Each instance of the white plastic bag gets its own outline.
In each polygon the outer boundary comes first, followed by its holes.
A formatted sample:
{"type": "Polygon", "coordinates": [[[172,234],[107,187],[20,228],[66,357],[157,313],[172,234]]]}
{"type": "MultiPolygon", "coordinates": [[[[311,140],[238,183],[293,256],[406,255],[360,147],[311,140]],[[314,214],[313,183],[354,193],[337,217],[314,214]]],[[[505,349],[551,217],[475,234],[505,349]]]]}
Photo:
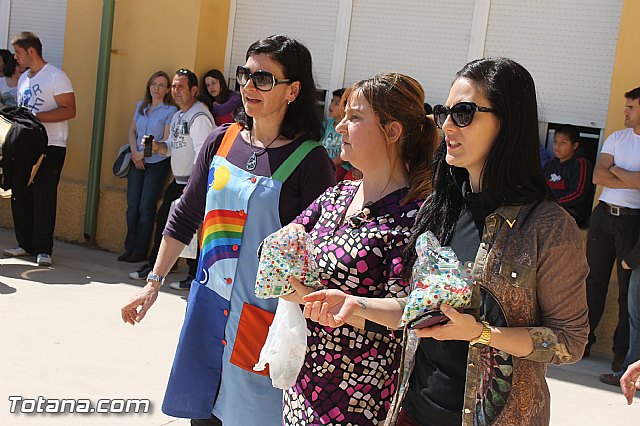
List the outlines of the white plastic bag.
{"type": "MultiPolygon", "coordinates": [[[[190,259],[194,259],[197,258],[198,242],[199,238],[198,237],[199,232],[196,232],[192,238],[189,244],[184,247],[179,257],[190,259]]],[[[172,202],[170,206],[169,217],[171,216],[179,201],[180,201],[180,197],[172,202]]]]}
{"type": "Polygon", "coordinates": [[[307,324],[298,303],[279,299],[274,318],[269,330],[267,338],[261,351],[258,363],[254,366],[254,370],[263,371],[268,363],[273,387],[285,390],[291,388],[295,383],[302,367],[306,355],[307,339],[307,324]]]}
{"type": "Polygon", "coordinates": [[[198,231],[192,238],[189,244],[184,247],[179,257],[190,259],[196,259],[198,252],[198,231]]]}

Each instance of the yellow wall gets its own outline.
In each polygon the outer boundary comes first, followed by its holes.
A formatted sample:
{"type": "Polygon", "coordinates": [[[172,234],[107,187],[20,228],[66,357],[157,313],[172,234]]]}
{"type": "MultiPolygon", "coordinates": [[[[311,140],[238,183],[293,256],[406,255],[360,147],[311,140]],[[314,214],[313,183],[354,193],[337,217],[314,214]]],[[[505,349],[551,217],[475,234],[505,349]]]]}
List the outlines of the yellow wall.
{"type": "Polygon", "coordinates": [[[625,0],[623,5],[618,39],[610,89],[610,99],[605,131],[605,137],[617,130],[624,128],[624,122],[623,111],[625,102],[624,93],[640,85],[640,49],[638,25],[640,21],[640,1],[634,0],[625,0]]]}
{"type": "MultiPolygon", "coordinates": [[[[624,93],[640,85],[640,75],[638,71],[640,67],[640,43],[638,43],[638,23],[640,19],[640,1],[634,0],[625,0],[623,6],[610,89],[610,99],[605,131],[605,137],[616,131],[624,128],[624,122],[623,111],[625,102],[624,93]]],[[[596,331],[598,339],[592,350],[611,354],[612,337],[617,323],[618,309],[617,305],[618,289],[615,267],[612,273],[611,283],[604,314],[596,331]]],[[[598,186],[594,203],[596,203],[602,188],[598,186]]]]}
{"type": "MultiPolygon", "coordinates": [[[[229,0],[136,0],[132,1],[116,1],[104,142],[96,244],[100,247],[115,251],[122,251],[125,232],[126,180],[115,178],[111,173],[111,165],[118,148],[127,142],[127,133],[136,103],[143,96],[147,79],[155,70],[165,70],[170,76],[182,66],[193,70],[199,75],[212,67],[223,68],[230,6],[229,0]]],[[[95,98],[95,91],[102,8],[102,0],[68,0],[63,68],[72,81],[76,95],[77,117],[71,121],[67,155],[59,189],[56,237],[69,241],[84,242],[83,234],[87,183],[95,98]]],[[[0,226],[12,226],[9,200],[0,201],[0,226]]]]}

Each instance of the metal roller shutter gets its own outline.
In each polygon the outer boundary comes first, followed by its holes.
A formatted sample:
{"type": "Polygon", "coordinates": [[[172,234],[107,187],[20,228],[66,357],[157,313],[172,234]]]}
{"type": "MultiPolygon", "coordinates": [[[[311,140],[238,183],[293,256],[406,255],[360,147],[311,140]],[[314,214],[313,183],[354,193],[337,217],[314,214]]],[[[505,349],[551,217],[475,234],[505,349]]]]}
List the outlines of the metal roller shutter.
{"type": "Polygon", "coordinates": [[[307,1],[280,0],[259,2],[248,0],[237,0],[233,25],[233,37],[229,65],[226,71],[229,78],[233,79],[236,67],[245,63],[246,50],[255,41],[270,35],[282,33],[301,41],[311,51],[316,82],[317,86],[322,89],[328,89],[330,78],[339,2],[339,0],[307,1]]]}
{"type": "Polygon", "coordinates": [[[423,86],[426,92],[426,101],[432,104],[443,103],[447,98],[450,85],[456,72],[466,63],[471,31],[474,7],[473,0],[452,0],[444,2],[405,0],[390,1],[386,0],[358,0],[353,2],[353,7],[345,76],[345,85],[383,71],[398,71],[416,78],[423,86]]]}
{"type": "Polygon", "coordinates": [[[538,0],[534,1],[492,0],[491,5],[485,47],[485,56],[505,56],[515,59],[528,69],[535,79],[539,100],[541,121],[570,123],[589,127],[604,128],[608,109],[610,85],[622,4],[622,0],[538,0]]]}
{"type": "Polygon", "coordinates": [[[10,3],[10,13],[8,43],[17,34],[22,31],[30,31],[35,33],[40,39],[43,45],[43,56],[46,61],[51,63],[57,67],[62,68],[66,17],[67,0],[12,0],[10,3]]]}

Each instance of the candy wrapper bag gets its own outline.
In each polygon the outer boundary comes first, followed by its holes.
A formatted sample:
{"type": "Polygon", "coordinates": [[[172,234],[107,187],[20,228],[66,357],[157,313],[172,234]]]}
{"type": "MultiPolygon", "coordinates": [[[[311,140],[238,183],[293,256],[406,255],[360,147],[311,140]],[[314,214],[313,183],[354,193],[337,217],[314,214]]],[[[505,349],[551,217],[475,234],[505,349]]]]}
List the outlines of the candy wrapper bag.
{"type": "Polygon", "coordinates": [[[463,308],[469,306],[471,301],[473,279],[472,274],[472,261],[462,265],[450,247],[442,247],[434,234],[428,231],[418,237],[416,244],[417,258],[412,271],[412,277],[413,289],[409,296],[399,326],[404,326],[409,322],[424,313],[438,309],[443,302],[455,308],[463,308]]]}
{"type": "Polygon", "coordinates": [[[295,276],[302,284],[315,289],[323,288],[319,281],[317,260],[314,253],[315,247],[309,235],[301,228],[288,226],[266,237],[263,241],[255,286],[255,293],[257,297],[262,299],[273,298],[293,293],[294,290],[288,281],[289,276],[295,276]]]}

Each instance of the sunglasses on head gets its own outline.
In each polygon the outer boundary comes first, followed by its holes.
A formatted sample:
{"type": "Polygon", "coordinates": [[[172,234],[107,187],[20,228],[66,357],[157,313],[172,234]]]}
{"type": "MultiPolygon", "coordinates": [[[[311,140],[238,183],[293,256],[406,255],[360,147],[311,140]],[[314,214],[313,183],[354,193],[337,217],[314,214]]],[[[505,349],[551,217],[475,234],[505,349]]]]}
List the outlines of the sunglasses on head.
{"type": "Polygon", "coordinates": [[[236,80],[241,86],[245,86],[250,79],[256,88],[260,91],[266,92],[272,90],[276,85],[286,83],[291,83],[292,79],[276,79],[273,74],[267,71],[258,70],[253,73],[246,67],[238,65],[236,73],[236,80]]]}
{"type": "Polygon", "coordinates": [[[180,69],[176,71],[176,76],[184,76],[188,79],[189,85],[190,88],[196,86],[197,86],[197,76],[191,70],[183,68],[180,69]]]}
{"type": "Polygon", "coordinates": [[[490,112],[497,113],[497,110],[493,108],[483,107],[479,106],[473,102],[460,102],[449,108],[442,105],[437,105],[433,107],[434,121],[438,128],[442,128],[448,116],[450,115],[453,122],[456,126],[461,127],[469,126],[472,122],[476,111],[481,112],[490,112]]]}

